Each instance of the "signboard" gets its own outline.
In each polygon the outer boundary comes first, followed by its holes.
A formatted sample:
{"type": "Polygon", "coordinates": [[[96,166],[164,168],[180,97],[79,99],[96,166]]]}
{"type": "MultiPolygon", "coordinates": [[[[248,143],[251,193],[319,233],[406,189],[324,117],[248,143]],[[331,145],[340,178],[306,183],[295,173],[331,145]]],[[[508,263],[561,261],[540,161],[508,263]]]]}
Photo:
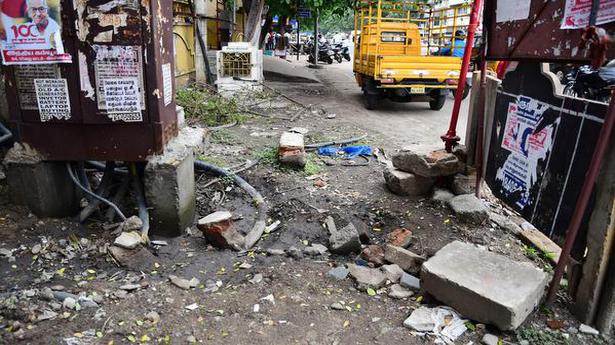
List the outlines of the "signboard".
{"type": "MultiPolygon", "coordinates": [[[[564,17],[561,28],[564,29],[573,29],[586,28],[589,24],[592,4],[593,0],[566,0],[566,3],[564,17]]],[[[599,25],[615,21],[615,0],[600,0],[599,11],[598,9],[596,24],[599,25]]]]}
{"type": "MultiPolygon", "coordinates": [[[[100,45],[93,45],[92,47],[96,54],[94,65],[96,85],[96,93],[99,110],[106,111],[108,116],[114,121],[122,121],[131,122],[142,121],[142,114],[141,110],[145,109],[145,99],[142,66],[142,54],[141,47],[137,46],[122,46],[100,45]],[[118,80],[136,80],[137,90],[139,94],[139,101],[140,107],[136,108],[132,107],[122,107],[122,109],[132,109],[129,111],[118,111],[119,107],[109,108],[110,104],[117,105],[116,101],[108,103],[106,99],[108,92],[106,87],[115,87],[118,80]],[[107,83],[107,80],[113,80],[114,82],[107,83]]],[[[134,101],[135,100],[131,98],[125,102],[134,101]]]]}
{"type": "Polygon", "coordinates": [[[508,73],[497,95],[495,114],[488,139],[488,154],[485,179],[495,196],[517,211],[528,221],[557,242],[564,237],[578,198],[607,109],[607,104],[554,94],[555,76],[546,72],[548,64],[524,62],[519,64],[515,70],[508,73]]]}
{"type": "Polygon", "coordinates": [[[44,122],[54,119],[61,120],[68,120],[71,116],[70,112],[71,112],[68,88],[66,79],[34,79],[34,81],[41,121],[44,122]]]}
{"type": "Polygon", "coordinates": [[[306,8],[299,8],[297,12],[298,17],[303,18],[310,18],[312,17],[311,10],[306,8]]]}
{"type": "Polygon", "coordinates": [[[61,36],[60,1],[54,1],[51,7],[51,1],[43,0],[3,0],[0,5],[0,37],[3,63],[7,65],[22,64],[38,64],[71,63],[71,54],[65,53],[61,36]]]}

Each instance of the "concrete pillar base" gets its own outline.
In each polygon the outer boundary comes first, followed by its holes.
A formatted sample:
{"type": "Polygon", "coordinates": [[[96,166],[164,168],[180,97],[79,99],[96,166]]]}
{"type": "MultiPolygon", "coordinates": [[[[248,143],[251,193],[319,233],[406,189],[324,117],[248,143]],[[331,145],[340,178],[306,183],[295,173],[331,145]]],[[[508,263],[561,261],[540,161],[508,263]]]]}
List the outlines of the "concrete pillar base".
{"type": "Polygon", "coordinates": [[[147,203],[150,210],[150,234],[169,237],[179,236],[188,227],[194,223],[196,211],[196,186],[194,168],[195,150],[199,150],[202,146],[204,134],[204,130],[185,127],[180,132],[177,138],[173,139],[167,146],[164,154],[150,157],[145,168],[144,185],[147,203]]]}
{"type": "Polygon", "coordinates": [[[39,153],[25,145],[16,144],[8,152],[4,161],[11,202],[18,205],[26,206],[39,217],[61,218],[75,215],[79,210],[81,194],[70,178],[65,163],[44,161],[39,153]]]}

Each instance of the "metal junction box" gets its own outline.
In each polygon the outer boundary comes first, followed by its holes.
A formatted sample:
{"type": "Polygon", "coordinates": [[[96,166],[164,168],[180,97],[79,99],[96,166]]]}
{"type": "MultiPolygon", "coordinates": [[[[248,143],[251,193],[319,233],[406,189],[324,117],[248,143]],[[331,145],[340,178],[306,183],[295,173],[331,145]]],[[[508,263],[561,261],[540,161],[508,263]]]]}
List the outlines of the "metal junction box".
{"type": "Polygon", "coordinates": [[[1,30],[3,66],[12,125],[18,130],[18,141],[29,144],[50,160],[96,160],[143,161],[149,155],[162,152],[165,144],[178,133],[174,86],[174,68],[172,20],[173,16],[171,0],[5,0],[1,6],[4,37],[1,30]]]}

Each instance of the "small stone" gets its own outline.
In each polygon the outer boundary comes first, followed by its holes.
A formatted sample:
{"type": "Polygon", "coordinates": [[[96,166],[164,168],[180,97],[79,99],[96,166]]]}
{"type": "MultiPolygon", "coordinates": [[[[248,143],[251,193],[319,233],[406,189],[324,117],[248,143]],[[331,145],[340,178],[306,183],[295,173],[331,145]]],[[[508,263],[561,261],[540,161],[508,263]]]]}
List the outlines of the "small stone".
{"type": "Polygon", "coordinates": [[[388,296],[392,298],[398,299],[402,299],[411,297],[414,293],[398,284],[393,284],[390,288],[388,296]]]}
{"type": "Polygon", "coordinates": [[[198,304],[194,303],[186,306],[185,305],[185,309],[192,311],[193,311],[199,308],[198,304]]]}
{"type": "Polygon", "coordinates": [[[42,249],[42,248],[41,244],[37,244],[32,247],[31,252],[34,255],[36,255],[40,253],[42,249]]]}
{"type": "Polygon", "coordinates": [[[401,277],[400,280],[400,285],[407,288],[415,291],[419,291],[420,289],[420,280],[414,276],[406,273],[404,272],[401,277]]]}
{"type": "Polygon", "coordinates": [[[52,292],[55,300],[63,301],[67,298],[71,298],[76,301],[77,299],[78,301],[79,297],[80,296],[62,291],[54,291],[52,292]]]}
{"type": "Polygon", "coordinates": [[[385,249],[385,258],[388,262],[396,264],[404,271],[416,274],[420,272],[422,263],[426,260],[424,258],[410,251],[400,247],[389,245],[387,245],[385,249]]]}
{"type": "Polygon", "coordinates": [[[237,230],[233,222],[231,212],[220,211],[211,214],[199,220],[197,225],[198,229],[202,231],[205,237],[209,243],[218,248],[225,249],[242,250],[245,244],[245,239],[237,230]]]}
{"type": "Polygon", "coordinates": [[[115,239],[114,244],[119,247],[127,249],[134,249],[138,246],[143,243],[143,239],[139,233],[135,232],[123,232],[120,236],[115,239]]]}
{"type": "Polygon", "coordinates": [[[487,210],[487,209],[482,200],[478,199],[475,195],[468,194],[466,195],[461,195],[454,198],[449,202],[449,206],[460,220],[474,224],[481,224],[487,220],[489,216],[487,210]]]}
{"type": "Polygon", "coordinates": [[[567,331],[569,334],[573,334],[574,335],[579,333],[579,329],[573,326],[572,326],[568,328],[567,331]]]}
{"type": "Polygon", "coordinates": [[[334,113],[330,113],[332,114],[329,114],[325,117],[328,119],[335,119],[337,115],[334,113]]]}
{"type": "Polygon", "coordinates": [[[133,216],[124,221],[122,225],[122,230],[125,232],[137,231],[142,229],[143,225],[143,221],[137,216],[133,216]]]}
{"type": "Polygon", "coordinates": [[[564,321],[560,320],[552,319],[550,319],[546,321],[547,325],[550,329],[557,330],[564,328],[565,324],[564,321]]]}
{"type": "Polygon", "coordinates": [[[345,308],[341,303],[337,302],[330,304],[330,308],[334,310],[345,310],[345,308]]]}
{"type": "Polygon", "coordinates": [[[49,320],[53,319],[57,317],[58,313],[55,312],[50,310],[44,310],[42,314],[41,314],[37,317],[37,321],[42,321],[49,320]]]}
{"type": "Polygon", "coordinates": [[[328,250],[326,246],[319,244],[312,244],[311,246],[304,249],[304,253],[309,256],[321,256],[326,254],[328,250]]]}
{"type": "Polygon", "coordinates": [[[392,264],[390,265],[384,265],[380,268],[385,274],[388,280],[394,283],[395,283],[399,282],[400,278],[406,273],[396,264],[392,264]]]}
{"type": "Polygon", "coordinates": [[[90,297],[93,301],[99,304],[103,302],[104,301],[104,297],[102,295],[95,293],[90,296],[90,297]]]}
{"type": "Polygon", "coordinates": [[[531,345],[529,341],[527,340],[521,340],[519,343],[519,345],[531,345]]]}
{"type": "Polygon", "coordinates": [[[153,323],[158,323],[160,320],[160,315],[155,311],[151,311],[145,315],[145,319],[153,323]]]}
{"type": "Polygon", "coordinates": [[[129,291],[129,292],[137,290],[141,288],[141,285],[139,284],[126,284],[119,287],[120,290],[129,291]]]}
{"type": "Polygon", "coordinates": [[[98,304],[91,299],[86,297],[80,297],[78,301],[80,306],[84,308],[98,308],[98,304]]]}
{"type": "Polygon", "coordinates": [[[259,273],[257,274],[255,274],[253,278],[248,281],[252,284],[258,284],[262,282],[263,280],[263,275],[259,273]]]}
{"type": "Polygon", "coordinates": [[[352,223],[348,223],[344,228],[338,229],[332,217],[329,216],[326,221],[327,226],[331,235],[329,239],[329,248],[332,253],[337,254],[344,255],[352,253],[357,253],[361,252],[361,244],[359,236],[359,233],[352,223]]]}
{"type": "Polygon", "coordinates": [[[396,229],[389,233],[385,237],[387,244],[403,248],[407,248],[411,244],[412,238],[412,232],[411,230],[400,228],[402,229],[396,229]]]}
{"type": "Polygon", "coordinates": [[[385,262],[385,257],[384,248],[379,245],[368,245],[361,253],[361,258],[369,262],[373,263],[377,266],[382,266],[385,262]]]}
{"type": "Polygon", "coordinates": [[[45,287],[40,291],[40,295],[42,299],[49,301],[51,301],[55,298],[51,289],[47,287],[45,287]]]}
{"type": "Polygon", "coordinates": [[[50,305],[50,307],[54,310],[56,311],[61,309],[62,308],[62,304],[56,302],[52,302],[48,304],[50,305]]]}
{"type": "Polygon", "coordinates": [[[71,309],[69,310],[75,309],[77,303],[76,300],[70,297],[67,298],[63,300],[63,307],[66,309],[71,309]]]}
{"type": "Polygon", "coordinates": [[[62,285],[53,285],[52,287],[51,285],[51,290],[56,291],[61,291],[65,290],[65,287],[62,285]]]}
{"type": "Polygon", "coordinates": [[[488,333],[483,336],[482,341],[481,339],[482,344],[489,345],[498,345],[499,339],[498,337],[492,334],[491,334],[488,333]]]}
{"type": "Polygon", "coordinates": [[[270,249],[272,248],[268,249],[267,248],[266,253],[270,256],[281,256],[285,255],[285,251],[281,249],[270,249]]]}
{"type": "Polygon", "coordinates": [[[294,246],[290,246],[292,247],[288,248],[287,253],[288,256],[293,258],[299,260],[303,258],[303,254],[301,250],[300,250],[294,246]]]}
{"type": "Polygon", "coordinates": [[[189,343],[196,343],[197,341],[196,337],[195,337],[192,335],[191,335],[187,337],[186,340],[189,343]]]}
{"type": "Polygon", "coordinates": [[[386,275],[378,269],[360,266],[353,264],[349,264],[348,267],[351,276],[357,281],[359,290],[365,290],[368,288],[378,288],[383,287],[387,279],[386,275]]]}
{"type": "Polygon", "coordinates": [[[340,281],[346,279],[349,273],[348,269],[342,266],[340,266],[332,269],[327,272],[327,276],[334,278],[336,280],[340,281]]]}
{"type": "Polygon", "coordinates": [[[188,280],[183,278],[178,277],[174,275],[169,275],[169,280],[176,286],[182,289],[187,290],[188,290],[197,286],[201,283],[198,279],[194,278],[192,280],[188,280]]]}
{"type": "Polygon", "coordinates": [[[596,336],[597,336],[601,333],[599,331],[592,327],[584,324],[581,324],[579,327],[579,332],[585,334],[596,336]]]}

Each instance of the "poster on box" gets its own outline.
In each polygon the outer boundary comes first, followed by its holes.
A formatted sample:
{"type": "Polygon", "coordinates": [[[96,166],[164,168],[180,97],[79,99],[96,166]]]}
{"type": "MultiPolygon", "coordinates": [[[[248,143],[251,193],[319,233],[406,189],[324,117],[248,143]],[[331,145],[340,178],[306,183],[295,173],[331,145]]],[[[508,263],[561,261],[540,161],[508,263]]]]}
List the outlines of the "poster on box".
{"type": "Polygon", "coordinates": [[[22,110],[38,110],[38,104],[34,82],[35,79],[60,79],[60,70],[58,65],[16,65],[14,69],[18,97],[20,106],[22,110]]]}
{"type": "Polygon", "coordinates": [[[65,52],[61,37],[60,0],[1,0],[0,5],[0,46],[2,53],[3,65],[71,63],[71,55],[65,52]]]}
{"type": "MultiPolygon", "coordinates": [[[[566,0],[564,16],[561,27],[563,29],[573,29],[586,28],[589,24],[592,4],[593,0],[566,0]]],[[[596,25],[606,24],[615,20],[615,0],[600,0],[599,11],[598,9],[597,16],[596,25]]]]}
{"type": "Polygon", "coordinates": [[[142,112],[145,108],[145,90],[143,76],[142,53],[141,47],[135,46],[92,45],[95,52],[94,68],[95,72],[97,103],[99,110],[106,112],[108,117],[113,121],[136,122],[143,121],[142,112]],[[131,96],[125,94],[124,105],[117,102],[118,80],[122,80],[123,86],[136,86],[136,88],[130,90],[131,96]],[[135,99],[138,101],[137,106],[127,106],[128,103],[134,103],[135,99]],[[107,96],[114,96],[113,100],[108,103],[107,96]],[[134,93],[139,94],[137,99],[134,93]]]}
{"type": "Polygon", "coordinates": [[[511,153],[502,167],[498,170],[496,179],[500,180],[505,196],[518,195],[516,202],[519,208],[524,208],[529,202],[530,192],[534,184],[538,182],[538,164],[540,160],[544,160],[552,147],[552,136],[556,123],[539,129],[539,124],[545,112],[549,107],[543,103],[529,97],[520,96],[516,102],[511,102],[508,106],[508,114],[501,147],[511,153]]]}
{"type": "Polygon", "coordinates": [[[71,111],[69,93],[66,79],[34,79],[34,82],[41,122],[46,122],[50,120],[67,120],[71,118],[71,111]]]}

